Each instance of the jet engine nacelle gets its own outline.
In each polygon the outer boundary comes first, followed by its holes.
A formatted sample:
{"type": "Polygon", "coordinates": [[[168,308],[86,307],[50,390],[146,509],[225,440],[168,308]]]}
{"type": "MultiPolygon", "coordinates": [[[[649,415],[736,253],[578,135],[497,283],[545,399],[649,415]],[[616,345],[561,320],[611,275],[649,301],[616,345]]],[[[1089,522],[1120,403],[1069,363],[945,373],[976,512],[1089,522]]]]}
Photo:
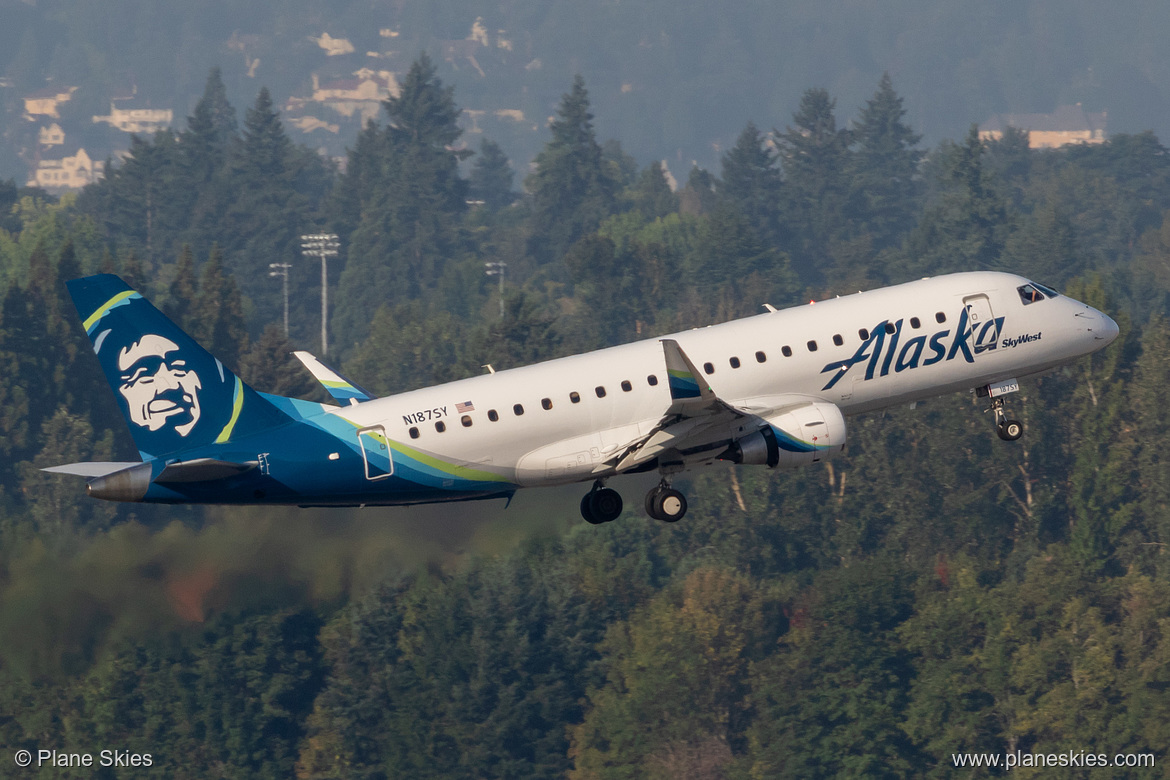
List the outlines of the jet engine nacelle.
{"type": "Polygon", "coordinates": [[[846,439],[846,427],[843,415],[835,404],[824,402],[812,402],[766,419],[769,425],[737,440],[719,457],[740,464],[792,468],[814,463],[827,458],[832,452],[842,449],[846,439]]]}

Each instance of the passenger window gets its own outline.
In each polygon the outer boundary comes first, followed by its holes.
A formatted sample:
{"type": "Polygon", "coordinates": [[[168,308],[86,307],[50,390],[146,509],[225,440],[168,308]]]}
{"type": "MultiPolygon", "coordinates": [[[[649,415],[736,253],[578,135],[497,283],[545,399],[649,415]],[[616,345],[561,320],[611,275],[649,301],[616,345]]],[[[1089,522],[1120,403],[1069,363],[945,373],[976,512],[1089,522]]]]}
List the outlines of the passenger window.
{"type": "Polygon", "coordinates": [[[868,340],[870,335],[868,329],[862,328],[858,330],[858,334],[861,340],[864,341],[868,340]]]}
{"type": "Polygon", "coordinates": [[[946,315],[942,312],[937,312],[935,316],[936,322],[940,323],[945,323],[946,319],[946,315]]]}
{"type": "Polygon", "coordinates": [[[552,406],[552,402],[550,398],[545,398],[541,400],[542,408],[546,410],[551,410],[552,406]]]}
{"type": "Polygon", "coordinates": [[[569,396],[571,403],[575,404],[580,402],[580,395],[576,391],[572,391],[569,396]]]}
{"type": "Polygon", "coordinates": [[[411,439],[419,439],[420,433],[417,427],[411,427],[409,430],[409,434],[411,439]]]}
{"type": "Polygon", "coordinates": [[[435,424],[436,431],[440,433],[444,432],[446,427],[444,422],[438,420],[435,424]]]}
{"type": "Polygon", "coordinates": [[[784,357],[792,357],[792,349],[788,346],[783,346],[781,350],[784,357]]]}
{"type": "Polygon", "coordinates": [[[709,375],[714,373],[715,370],[713,364],[710,362],[706,362],[703,366],[705,373],[709,375]]]}
{"type": "Polygon", "coordinates": [[[524,407],[520,404],[515,404],[513,408],[514,413],[516,416],[520,416],[524,414],[524,407]]]}
{"type": "Polygon", "coordinates": [[[910,322],[912,328],[917,329],[921,328],[921,323],[918,317],[911,317],[910,322]]]}
{"type": "Polygon", "coordinates": [[[895,325],[888,321],[885,324],[884,329],[887,334],[891,334],[895,333],[896,329],[895,325]]]}
{"type": "Polygon", "coordinates": [[[606,391],[603,386],[599,386],[595,388],[595,392],[598,398],[604,398],[606,395],[606,391]]]}
{"type": "Polygon", "coordinates": [[[843,339],[841,335],[837,334],[833,336],[833,343],[837,346],[843,346],[843,339]]]}
{"type": "Polygon", "coordinates": [[[1028,305],[1037,301],[1043,300],[1045,296],[1036,287],[1031,284],[1026,284],[1017,288],[1020,298],[1024,305],[1028,305]]]}
{"type": "Polygon", "coordinates": [[[497,411],[493,409],[490,409],[487,414],[489,420],[493,422],[498,421],[499,417],[497,411]]]}
{"type": "Polygon", "coordinates": [[[815,340],[810,340],[812,341],[807,342],[807,347],[810,352],[814,352],[818,350],[817,344],[815,340]]]}
{"type": "Polygon", "coordinates": [[[755,357],[758,363],[762,363],[766,362],[766,354],[762,351],[758,351],[755,353],[755,357]]]}
{"type": "Polygon", "coordinates": [[[629,393],[632,389],[632,384],[627,380],[623,380],[620,385],[622,390],[629,393]]]}
{"type": "Polygon", "coordinates": [[[740,367],[740,361],[738,357],[733,357],[729,358],[729,363],[732,369],[737,369],[740,367]]]}
{"type": "Polygon", "coordinates": [[[461,423],[463,427],[472,427],[472,418],[468,415],[463,415],[461,418],[461,423]]]}
{"type": "Polygon", "coordinates": [[[647,381],[650,386],[656,386],[658,383],[658,379],[656,375],[650,375],[647,377],[647,381]]]}

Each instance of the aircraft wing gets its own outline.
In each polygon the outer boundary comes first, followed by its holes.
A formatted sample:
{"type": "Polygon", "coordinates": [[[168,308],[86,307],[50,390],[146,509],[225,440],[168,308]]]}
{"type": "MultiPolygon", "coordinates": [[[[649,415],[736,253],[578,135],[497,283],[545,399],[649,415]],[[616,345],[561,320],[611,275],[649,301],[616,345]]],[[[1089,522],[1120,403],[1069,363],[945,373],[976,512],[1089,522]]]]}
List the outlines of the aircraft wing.
{"type": "Polygon", "coordinates": [[[704,436],[713,429],[728,427],[755,417],[752,413],[729,404],[719,398],[677,342],[671,339],[662,339],[671,397],[671,404],[661,420],[651,432],[617,451],[614,457],[602,465],[622,473],[651,460],[667,450],[682,450],[704,440],[704,436]]]}
{"type": "Polygon", "coordinates": [[[375,397],[359,386],[352,382],[322,363],[311,353],[304,351],[294,351],[293,355],[308,369],[313,376],[335,400],[352,405],[371,400],[375,397]]]}

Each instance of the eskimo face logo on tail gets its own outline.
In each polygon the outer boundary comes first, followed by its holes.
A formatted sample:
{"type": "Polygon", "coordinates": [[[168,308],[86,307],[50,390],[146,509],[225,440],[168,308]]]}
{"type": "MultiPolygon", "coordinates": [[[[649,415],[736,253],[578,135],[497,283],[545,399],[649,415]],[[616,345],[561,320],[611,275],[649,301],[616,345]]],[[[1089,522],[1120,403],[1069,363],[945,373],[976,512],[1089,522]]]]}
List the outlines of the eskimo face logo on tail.
{"type": "Polygon", "coordinates": [[[127,403],[130,422],[154,432],[169,426],[181,436],[187,436],[199,421],[201,410],[199,395],[202,385],[199,376],[187,367],[187,361],[182,358],[177,343],[158,335],[148,334],[118,352],[117,364],[121,380],[118,390],[127,403]]]}
{"type": "Polygon", "coordinates": [[[913,335],[904,340],[903,320],[880,322],[850,358],[826,364],[820,373],[835,372],[822,390],[830,390],[855,366],[867,362],[864,379],[869,380],[877,376],[886,376],[892,371],[896,373],[961,357],[966,362],[973,363],[976,355],[995,349],[1004,321],[1003,317],[989,319],[982,325],[970,322],[968,309],[960,311],[958,324],[953,336],[951,329],[942,329],[930,335],[913,335]]]}

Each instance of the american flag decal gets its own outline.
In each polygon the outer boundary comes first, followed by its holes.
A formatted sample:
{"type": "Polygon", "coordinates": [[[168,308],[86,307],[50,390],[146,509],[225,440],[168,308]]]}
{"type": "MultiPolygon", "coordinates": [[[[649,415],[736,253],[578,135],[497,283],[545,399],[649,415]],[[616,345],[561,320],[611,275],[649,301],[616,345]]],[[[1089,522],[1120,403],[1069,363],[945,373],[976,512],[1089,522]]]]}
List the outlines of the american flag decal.
{"type": "Polygon", "coordinates": [[[464,413],[474,411],[474,406],[472,402],[469,401],[465,402],[457,403],[456,408],[456,413],[464,413]]]}

